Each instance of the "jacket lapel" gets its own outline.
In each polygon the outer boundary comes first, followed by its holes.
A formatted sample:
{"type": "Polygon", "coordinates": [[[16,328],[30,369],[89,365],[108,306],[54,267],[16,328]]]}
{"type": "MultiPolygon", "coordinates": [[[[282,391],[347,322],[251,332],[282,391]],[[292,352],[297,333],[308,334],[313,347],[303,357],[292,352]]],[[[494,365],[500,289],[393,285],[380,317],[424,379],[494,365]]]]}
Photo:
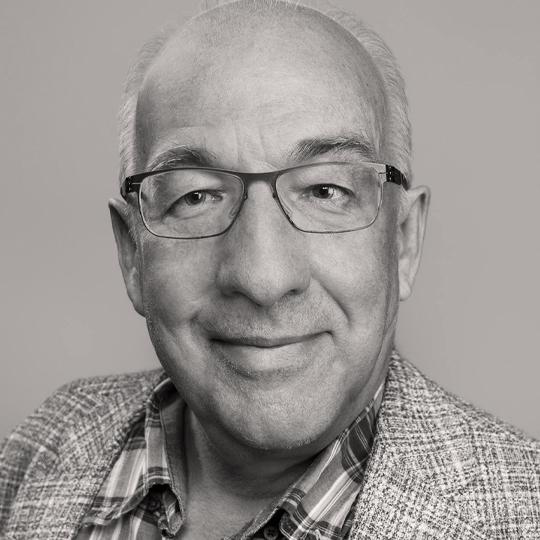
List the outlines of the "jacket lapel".
{"type": "Polygon", "coordinates": [[[437,540],[456,538],[463,540],[485,540],[481,520],[474,505],[474,492],[470,484],[476,474],[476,459],[469,434],[470,428],[454,403],[454,398],[423,376],[415,367],[403,360],[398,359],[391,362],[384,395],[377,423],[377,433],[372,452],[366,471],[363,488],[356,505],[355,519],[350,535],[350,539],[437,540]]]}
{"type": "Polygon", "coordinates": [[[477,519],[469,514],[466,508],[443,497],[434,482],[427,482],[419,472],[410,468],[407,463],[391,461],[381,456],[374,456],[374,464],[369,472],[362,492],[357,502],[355,522],[351,531],[350,539],[359,540],[387,539],[398,540],[446,540],[450,539],[471,540],[487,540],[477,519]]]}

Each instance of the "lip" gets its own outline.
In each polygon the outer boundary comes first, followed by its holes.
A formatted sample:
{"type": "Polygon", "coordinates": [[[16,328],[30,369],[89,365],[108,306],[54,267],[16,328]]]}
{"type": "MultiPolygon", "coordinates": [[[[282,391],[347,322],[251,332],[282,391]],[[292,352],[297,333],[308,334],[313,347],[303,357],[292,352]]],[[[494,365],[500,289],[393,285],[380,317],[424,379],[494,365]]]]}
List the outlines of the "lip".
{"type": "Polygon", "coordinates": [[[216,337],[211,340],[213,341],[227,345],[235,346],[252,347],[267,349],[271,349],[304,342],[309,341],[316,337],[318,333],[295,336],[273,337],[258,336],[226,337],[216,337]]]}
{"type": "Polygon", "coordinates": [[[323,345],[325,332],[306,334],[291,336],[226,336],[215,336],[209,340],[213,350],[217,353],[218,357],[229,370],[246,379],[269,382],[282,382],[304,371],[314,364],[325,346],[323,345]]]}

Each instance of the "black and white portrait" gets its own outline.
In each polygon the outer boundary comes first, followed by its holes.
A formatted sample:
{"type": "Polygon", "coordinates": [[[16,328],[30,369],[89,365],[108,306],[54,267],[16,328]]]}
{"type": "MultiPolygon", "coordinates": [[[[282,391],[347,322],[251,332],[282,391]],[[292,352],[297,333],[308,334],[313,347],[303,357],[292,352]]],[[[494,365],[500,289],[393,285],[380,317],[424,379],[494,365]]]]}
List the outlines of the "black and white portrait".
{"type": "Polygon", "coordinates": [[[540,301],[539,184],[535,161],[540,143],[540,5],[534,1],[431,2],[266,0],[67,3],[59,0],[43,3],[8,0],[0,6],[2,142],[1,253],[2,341],[0,483],[0,537],[9,539],[362,540],[540,539],[540,368],[537,341],[540,301]]]}

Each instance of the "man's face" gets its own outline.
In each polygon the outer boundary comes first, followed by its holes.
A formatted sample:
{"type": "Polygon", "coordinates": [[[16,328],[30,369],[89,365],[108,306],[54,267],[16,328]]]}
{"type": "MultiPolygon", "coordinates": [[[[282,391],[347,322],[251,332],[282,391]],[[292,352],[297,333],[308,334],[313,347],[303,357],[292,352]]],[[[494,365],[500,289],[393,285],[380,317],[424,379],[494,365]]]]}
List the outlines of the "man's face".
{"type": "MultiPolygon", "coordinates": [[[[204,426],[256,448],[277,450],[325,445],[353,420],[384,376],[386,358],[391,347],[399,296],[398,273],[398,217],[399,186],[386,186],[380,216],[369,229],[337,234],[310,234],[294,229],[277,205],[268,183],[255,182],[233,227],[220,237],[192,240],[158,239],[139,226],[134,267],[135,307],[146,317],[151,338],[162,364],[191,408],[204,426]]],[[[290,20],[265,32],[262,27],[242,36],[225,32],[213,47],[203,40],[195,25],[172,40],[151,67],[139,96],[137,123],[142,170],[159,165],[189,164],[185,151],[170,152],[177,147],[193,149],[212,166],[247,172],[263,172],[301,164],[295,153],[306,141],[362,139],[377,150],[379,144],[382,103],[380,83],[368,59],[357,45],[315,19],[313,31],[290,20]]],[[[381,155],[367,155],[357,148],[333,148],[320,145],[307,162],[360,159],[375,161],[385,158],[381,155]]]]}

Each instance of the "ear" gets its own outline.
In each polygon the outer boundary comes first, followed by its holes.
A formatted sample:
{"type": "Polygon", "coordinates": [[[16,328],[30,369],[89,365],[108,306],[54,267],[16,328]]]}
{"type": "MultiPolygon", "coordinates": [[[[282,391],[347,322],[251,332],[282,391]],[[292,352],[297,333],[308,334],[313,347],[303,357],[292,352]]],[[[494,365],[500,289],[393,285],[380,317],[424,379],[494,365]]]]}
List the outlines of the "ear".
{"type": "Polygon", "coordinates": [[[126,201],[114,198],[116,199],[110,199],[108,204],[111,217],[113,231],[116,242],[118,253],[118,257],[126,288],[129,297],[135,309],[140,315],[144,316],[144,312],[142,298],[142,290],[139,270],[137,245],[130,228],[130,209],[126,201]]]}
{"type": "Polygon", "coordinates": [[[430,190],[424,186],[418,186],[408,191],[402,201],[402,208],[399,214],[400,218],[398,226],[399,263],[398,267],[399,277],[399,292],[401,301],[406,300],[411,294],[414,281],[419,266],[424,239],[428,211],[430,200],[430,190]]]}

